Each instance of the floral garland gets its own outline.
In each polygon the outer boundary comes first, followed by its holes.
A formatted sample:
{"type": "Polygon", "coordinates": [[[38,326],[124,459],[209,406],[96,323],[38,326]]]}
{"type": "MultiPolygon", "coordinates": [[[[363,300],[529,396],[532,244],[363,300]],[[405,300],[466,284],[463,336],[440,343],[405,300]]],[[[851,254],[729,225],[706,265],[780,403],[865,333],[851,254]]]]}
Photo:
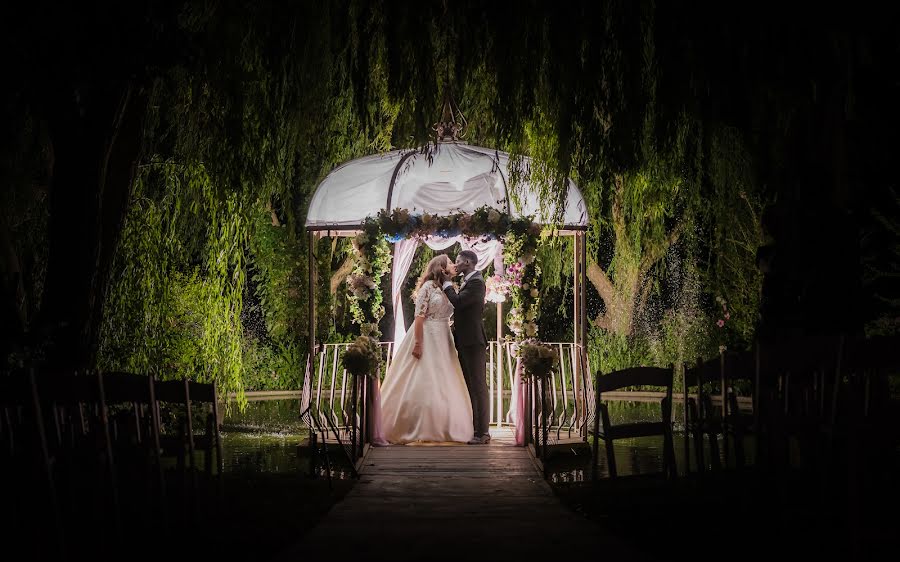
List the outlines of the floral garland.
{"type": "Polygon", "coordinates": [[[521,341],[527,338],[538,338],[537,318],[539,310],[539,298],[540,268],[534,263],[541,226],[530,223],[527,228],[509,232],[504,239],[505,246],[504,259],[506,266],[506,278],[512,302],[508,317],[507,323],[516,341],[521,341]]]}
{"type": "Polygon", "coordinates": [[[353,239],[353,249],[358,259],[351,275],[347,279],[350,308],[354,323],[359,324],[363,335],[379,338],[378,323],[384,315],[383,296],[380,286],[382,276],[389,271],[392,255],[388,241],[395,242],[408,238],[433,236],[450,237],[461,235],[484,240],[502,239],[505,247],[506,274],[489,277],[488,282],[491,287],[491,299],[506,299],[507,294],[511,295],[512,307],[509,312],[508,323],[516,341],[537,337],[538,331],[536,320],[538,315],[540,269],[534,263],[541,227],[529,218],[512,218],[504,212],[488,206],[483,206],[470,214],[462,213],[440,216],[427,213],[415,214],[406,209],[382,210],[376,216],[365,221],[362,232],[353,239]]]}
{"type": "Polygon", "coordinates": [[[351,275],[347,277],[349,307],[352,315],[352,322],[361,325],[361,334],[378,339],[381,335],[378,325],[385,312],[383,304],[383,295],[380,285],[383,275],[389,271],[392,258],[391,249],[379,232],[377,224],[368,220],[363,231],[353,238],[352,245],[357,260],[351,275]]]}
{"type": "Polygon", "coordinates": [[[470,213],[457,213],[444,216],[434,215],[429,213],[415,214],[406,209],[383,210],[378,213],[376,220],[381,231],[389,242],[396,242],[407,238],[432,236],[451,237],[462,235],[470,238],[497,239],[499,233],[504,233],[523,221],[530,225],[530,219],[511,219],[508,214],[492,207],[485,205],[470,213]]]}
{"type": "Polygon", "coordinates": [[[506,301],[506,297],[509,293],[511,289],[511,280],[504,275],[495,274],[485,279],[486,289],[485,301],[496,303],[501,303],[506,301]]]}

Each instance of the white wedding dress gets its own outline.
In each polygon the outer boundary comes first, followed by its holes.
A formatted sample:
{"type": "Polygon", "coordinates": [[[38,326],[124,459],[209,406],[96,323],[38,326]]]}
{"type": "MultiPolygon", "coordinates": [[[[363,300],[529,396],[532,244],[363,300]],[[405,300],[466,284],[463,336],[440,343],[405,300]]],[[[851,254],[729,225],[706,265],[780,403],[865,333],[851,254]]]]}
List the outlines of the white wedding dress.
{"type": "Polygon", "coordinates": [[[441,289],[430,281],[421,286],[416,299],[415,316],[425,316],[421,358],[417,359],[412,355],[415,339],[414,329],[410,330],[399,346],[383,382],[381,393],[382,421],[385,439],[392,444],[405,444],[419,442],[466,442],[473,438],[473,410],[450,329],[449,322],[453,312],[453,307],[441,289]]]}

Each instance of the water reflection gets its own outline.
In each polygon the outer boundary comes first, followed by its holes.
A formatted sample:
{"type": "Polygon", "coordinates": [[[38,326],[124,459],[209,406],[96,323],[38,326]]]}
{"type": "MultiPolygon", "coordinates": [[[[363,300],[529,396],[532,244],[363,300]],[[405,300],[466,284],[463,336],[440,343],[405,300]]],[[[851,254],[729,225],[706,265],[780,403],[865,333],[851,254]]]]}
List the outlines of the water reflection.
{"type": "MultiPolygon", "coordinates": [[[[308,431],[298,418],[299,400],[295,399],[253,400],[242,413],[234,409],[225,416],[223,423],[223,452],[225,471],[236,473],[309,473],[309,456],[301,453],[300,445],[307,445],[308,431]]],[[[647,437],[616,441],[614,445],[618,474],[624,476],[662,472],[663,450],[663,437],[647,437]]],[[[658,402],[608,402],[611,424],[657,421],[661,415],[658,402]]],[[[579,482],[591,476],[590,456],[582,449],[580,454],[553,459],[551,466],[553,471],[549,478],[554,482],[579,482]]],[[[678,433],[682,428],[683,406],[676,402],[674,448],[679,472],[684,473],[685,464],[684,437],[678,433]]],[[[340,453],[331,454],[333,478],[350,478],[349,471],[340,465],[340,453]]],[[[605,453],[601,443],[598,462],[600,477],[608,477],[605,453]]],[[[744,445],[749,464],[753,462],[752,454],[753,448],[749,442],[744,445]]],[[[709,464],[710,454],[709,443],[704,443],[705,458],[709,464]]],[[[691,470],[696,470],[692,452],[690,460],[691,470]]],[[[325,476],[325,467],[319,467],[320,476],[325,476]]],[[[724,452],[723,444],[720,440],[720,451],[724,452]]]]}
{"type": "Polygon", "coordinates": [[[251,401],[243,413],[234,408],[225,416],[222,427],[224,468],[226,472],[277,473],[285,473],[309,470],[308,458],[299,456],[298,447],[307,442],[308,432],[298,417],[299,407],[299,400],[295,399],[279,399],[251,401]]]}

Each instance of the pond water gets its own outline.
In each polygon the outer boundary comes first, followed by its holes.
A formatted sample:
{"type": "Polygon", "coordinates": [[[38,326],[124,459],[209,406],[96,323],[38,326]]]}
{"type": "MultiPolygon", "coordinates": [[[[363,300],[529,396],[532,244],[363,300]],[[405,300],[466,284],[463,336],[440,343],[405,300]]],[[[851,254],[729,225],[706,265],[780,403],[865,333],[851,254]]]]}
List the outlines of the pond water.
{"type": "Polygon", "coordinates": [[[249,402],[244,412],[240,412],[235,408],[225,415],[222,428],[224,468],[226,472],[281,473],[299,472],[308,469],[308,460],[298,455],[298,446],[306,444],[308,437],[307,427],[299,420],[299,399],[277,399],[275,400],[257,400],[249,402]]]}
{"type": "MultiPolygon", "coordinates": [[[[226,472],[284,473],[309,471],[308,458],[299,455],[298,446],[307,444],[308,428],[298,419],[299,399],[251,400],[243,413],[235,408],[225,416],[222,427],[224,464],[226,472]]],[[[622,476],[658,472],[662,470],[662,437],[648,437],[618,441],[614,444],[618,474],[622,476]]],[[[658,421],[660,409],[656,402],[609,402],[611,424],[658,421]]],[[[568,457],[552,464],[554,471],[550,478],[554,481],[578,481],[590,478],[590,458],[582,452],[580,455],[568,457]]],[[[674,443],[677,467],[683,472],[685,455],[683,436],[677,432],[681,430],[682,406],[676,402],[674,443]]],[[[600,474],[605,477],[607,473],[605,450],[600,445],[600,474]]],[[[745,448],[748,463],[752,463],[752,447],[748,442],[745,448]]],[[[709,446],[707,442],[705,458],[709,460],[709,446]]]]}

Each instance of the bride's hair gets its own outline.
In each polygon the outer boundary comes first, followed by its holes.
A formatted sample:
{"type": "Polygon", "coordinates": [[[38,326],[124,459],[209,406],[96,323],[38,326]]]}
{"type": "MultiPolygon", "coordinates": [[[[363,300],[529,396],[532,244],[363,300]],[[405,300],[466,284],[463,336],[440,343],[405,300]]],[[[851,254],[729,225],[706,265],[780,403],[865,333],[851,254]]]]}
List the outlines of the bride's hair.
{"type": "Polygon", "coordinates": [[[435,285],[440,288],[443,282],[447,277],[446,270],[450,263],[449,257],[443,253],[430,260],[420,277],[413,295],[414,300],[423,285],[428,281],[434,281],[435,285]]]}

